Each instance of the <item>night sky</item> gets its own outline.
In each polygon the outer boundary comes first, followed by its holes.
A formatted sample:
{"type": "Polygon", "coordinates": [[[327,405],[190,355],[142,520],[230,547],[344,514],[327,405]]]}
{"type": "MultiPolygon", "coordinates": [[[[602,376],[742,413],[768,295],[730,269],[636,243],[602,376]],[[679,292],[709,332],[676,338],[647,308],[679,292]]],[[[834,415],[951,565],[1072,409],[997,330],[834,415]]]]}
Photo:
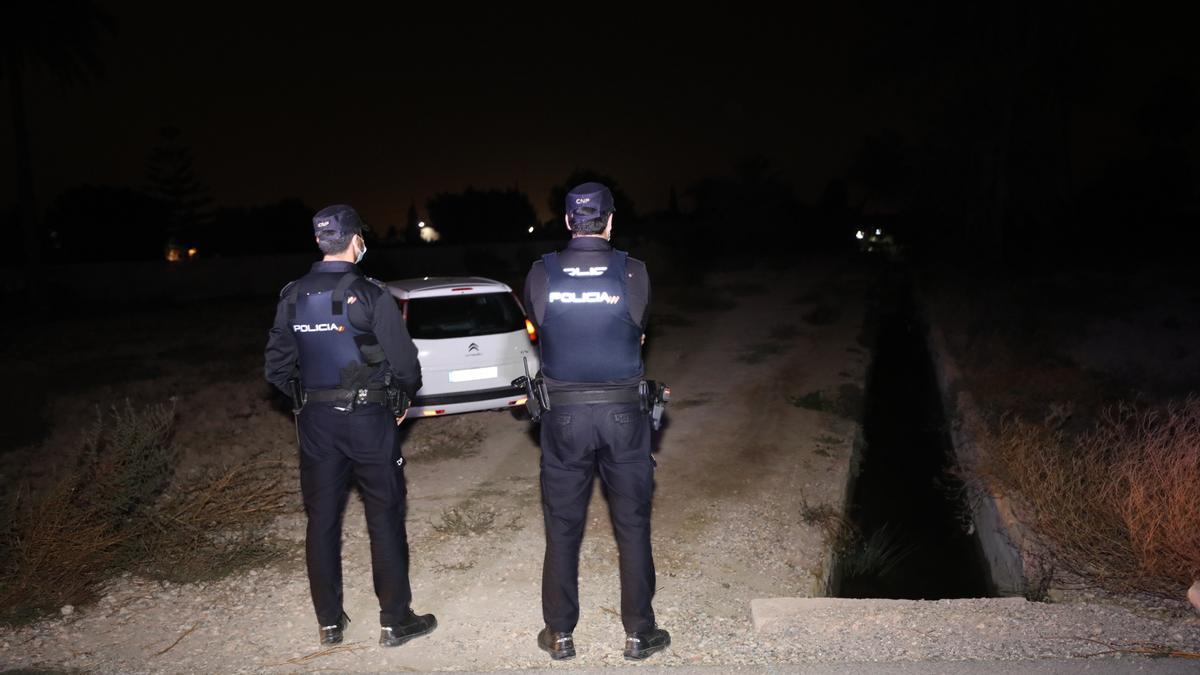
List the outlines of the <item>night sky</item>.
{"type": "MultiPolygon", "coordinates": [[[[401,224],[410,202],[420,208],[437,192],[518,186],[546,219],[548,190],[578,167],[611,175],[627,190],[641,213],[665,208],[670,186],[682,189],[702,176],[728,173],[739,157],[769,156],[805,200],[814,200],[829,179],[843,174],[865,136],[890,128],[917,138],[932,119],[937,97],[918,96],[910,73],[899,77],[888,67],[890,50],[906,48],[877,12],[859,3],[839,3],[818,13],[685,16],[621,15],[615,7],[602,17],[513,15],[494,9],[437,17],[345,9],[348,2],[311,11],[293,5],[146,3],[107,2],[116,24],[100,52],[106,74],[88,87],[64,89],[50,78],[30,76],[28,106],[39,211],[63,189],[79,184],[136,185],[143,183],[146,156],[164,125],[180,127],[195,152],[197,173],[219,205],[241,206],[298,196],[311,207],[349,201],[376,225],[401,224]]],[[[1132,143],[1131,114],[1160,67],[1197,62],[1195,52],[1170,17],[1141,15],[1103,29],[1107,60],[1103,82],[1072,114],[1078,159],[1085,172],[1132,143]]],[[[8,103],[0,114],[3,127],[0,205],[16,202],[8,103]]]]}

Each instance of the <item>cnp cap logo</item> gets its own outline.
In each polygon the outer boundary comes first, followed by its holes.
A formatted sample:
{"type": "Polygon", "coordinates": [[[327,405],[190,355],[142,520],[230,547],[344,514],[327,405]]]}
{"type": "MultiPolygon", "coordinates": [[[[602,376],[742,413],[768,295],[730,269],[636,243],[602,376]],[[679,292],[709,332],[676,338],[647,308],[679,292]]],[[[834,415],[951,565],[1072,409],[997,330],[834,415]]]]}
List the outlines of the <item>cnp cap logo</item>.
{"type": "Polygon", "coordinates": [[[565,196],[564,206],[568,214],[575,211],[585,209],[595,209],[594,213],[585,215],[592,215],[596,212],[606,212],[610,213],[614,211],[614,200],[611,192],[605,185],[595,182],[586,182],[569,190],[565,196]]]}
{"type": "Polygon", "coordinates": [[[317,223],[317,227],[320,228],[328,227],[331,221],[327,220],[322,220],[317,223]]]}

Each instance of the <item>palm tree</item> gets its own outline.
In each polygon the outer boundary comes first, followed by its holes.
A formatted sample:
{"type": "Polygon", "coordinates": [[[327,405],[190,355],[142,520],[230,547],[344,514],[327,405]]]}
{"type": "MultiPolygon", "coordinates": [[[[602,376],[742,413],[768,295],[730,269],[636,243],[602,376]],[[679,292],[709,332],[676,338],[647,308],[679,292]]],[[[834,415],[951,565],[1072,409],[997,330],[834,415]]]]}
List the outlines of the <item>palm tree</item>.
{"type": "Polygon", "coordinates": [[[92,0],[10,0],[0,5],[0,78],[7,81],[12,112],[18,195],[18,212],[24,234],[25,261],[28,267],[35,268],[41,263],[40,238],[36,222],[35,193],[24,84],[26,76],[47,75],[56,79],[64,86],[83,84],[102,74],[98,54],[101,34],[111,30],[112,18],[92,0]]]}

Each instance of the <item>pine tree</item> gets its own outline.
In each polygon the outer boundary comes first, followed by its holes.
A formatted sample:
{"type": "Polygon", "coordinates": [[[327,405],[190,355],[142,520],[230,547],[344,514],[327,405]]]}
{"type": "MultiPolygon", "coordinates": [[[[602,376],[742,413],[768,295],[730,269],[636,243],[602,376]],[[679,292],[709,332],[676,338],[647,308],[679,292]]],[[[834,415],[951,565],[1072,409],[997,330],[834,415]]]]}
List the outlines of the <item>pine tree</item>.
{"type": "Polygon", "coordinates": [[[207,187],[195,176],[193,151],[183,140],[181,130],[168,126],[160,130],[160,143],[150,151],[146,164],[146,178],[150,194],[163,202],[170,214],[167,230],[169,238],[176,241],[211,221],[210,205],[212,201],[207,187]]]}

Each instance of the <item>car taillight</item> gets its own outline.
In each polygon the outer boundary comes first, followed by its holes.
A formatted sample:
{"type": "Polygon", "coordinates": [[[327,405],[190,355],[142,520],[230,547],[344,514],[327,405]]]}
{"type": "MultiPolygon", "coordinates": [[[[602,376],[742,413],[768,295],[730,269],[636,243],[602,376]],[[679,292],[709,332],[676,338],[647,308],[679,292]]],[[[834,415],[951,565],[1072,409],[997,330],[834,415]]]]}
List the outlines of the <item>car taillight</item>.
{"type": "Polygon", "coordinates": [[[527,319],[525,321],[525,325],[529,338],[531,342],[537,342],[537,332],[535,327],[531,320],[527,319]]]}

